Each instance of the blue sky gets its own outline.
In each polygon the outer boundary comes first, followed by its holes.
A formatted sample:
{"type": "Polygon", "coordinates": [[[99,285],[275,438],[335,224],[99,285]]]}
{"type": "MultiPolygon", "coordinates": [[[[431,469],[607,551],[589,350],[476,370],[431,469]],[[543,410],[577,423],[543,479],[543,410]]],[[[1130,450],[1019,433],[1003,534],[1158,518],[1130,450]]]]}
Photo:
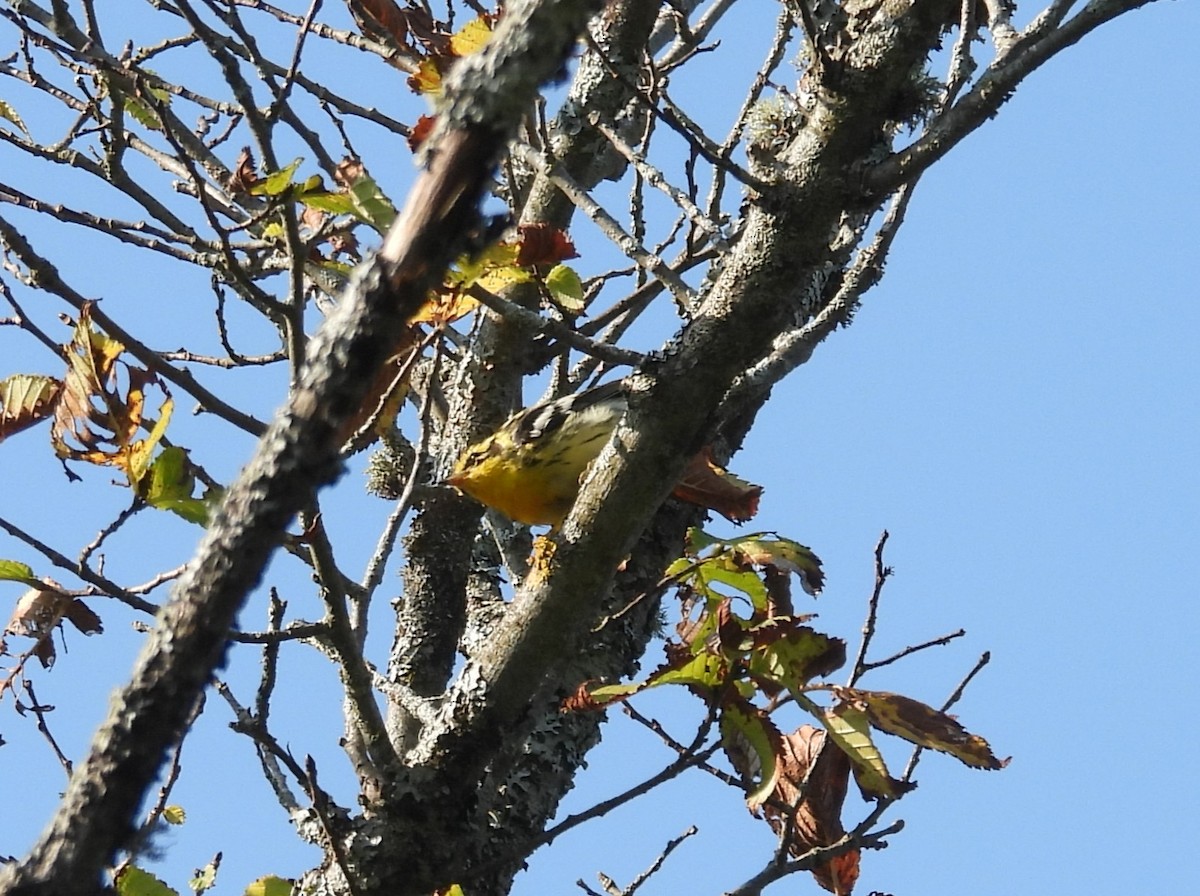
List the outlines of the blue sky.
{"type": "MultiPolygon", "coordinates": [[[[876,649],[882,654],[963,627],[968,637],[870,677],[865,684],[939,703],[984,649],[993,659],[954,711],[1012,762],[1004,772],[974,772],[943,756],[925,756],[918,771],[919,789],[891,812],[908,823],[886,851],[866,855],[858,893],[1147,892],[1181,890],[1196,827],[1191,808],[1200,789],[1188,773],[1196,729],[1194,557],[1200,531],[1198,294],[1193,262],[1200,233],[1200,176],[1197,172],[1200,9],[1195,4],[1157,3],[1105,27],[1031,77],[1008,106],[925,176],[882,281],[850,328],[832,337],[776,394],[734,467],[768,489],[755,528],[775,529],[812,546],[825,559],[828,588],[815,607],[826,630],[855,642],[871,587],[871,550],[885,527],[895,575],[885,592],[876,649]]],[[[701,828],[643,893],[720,893],[758,869],[773,849],[773,835],[745,811],[738,794],[696,774],[535,854],[515,893],[566,893],[601,870],[625,884],[691,823],[701,828]]],[[[225,729],[230,714],[213,694],[185,758],[177,797],[190,821],[167,839],[159,872],[176,887],[219,848],[226,854],[219,893],[235,893],[260,873],[296,874],[316,858],[297,844],[258,777],[249,747],[225,729]]],[[[0,509],[35,533],[82,545],[120,500],[105,484],[68,487],[37,430],[0,446],[6,476],[0,509]]],[[[57,669],[35,680],[65,750],[78,756],[140,639],[114,608],[102,638],[71,637],[57,669]]],[[[63,778],[31,723],[5,709],[0,721],[1,854],[21,854],[49,811],[63,778]]],[[[651,774],[672,758],[654,738],[616,715],[563,811],[577,811],[651,774]]],[[[331,675],[300,657],[286,661],[305,686],[275,709],[294,750],[328,755],[340,727],[338,686],[331,675]]],[[[361,569],[387,506],[363,505],[355,476],[331,500],[331,523],[350,536],[346,566],[361,569]]],[[[196,531],[144,517],[122,544],[144,544],[156,569],[186,560],[196,531]]],[[[156,313],[181,287],[153,269],[129,286],[130,301],[156,313]]],[[[670,696],[648,695],[641,707],[688,735],[699,709],[670,696]]],[[[299,576],[277,564],[271,574],[292,585],[293,614],[313,618],[320,610],[299,576]]],[[[227,475],[249,454],[250,443],[233,440],[206,461],[227,475]]],[[[230,676],[249,698],[257,661],[236,656],[230,676]]],[[[0,357],[45,364],[0,329],[0,357]]],[[[108,302],[122,283],[116,269],[95,272],[108,302]]],[[[329,758],[321,780],[346,787],[349,777],[329,758]]],[[[0,537],[0,556],[44,564],[0,537]]],[[[138,563],[113,550],[113,570],[133,577],[138,563]]],[[[812,882],[796,880],[768,892],[817,892],[812,882]]],[[[247,627],[262,619],[262,600],[247,608],[247,627]]],[[[898,768],[907,752],[894,742],[886,754],[898,768]]]]}

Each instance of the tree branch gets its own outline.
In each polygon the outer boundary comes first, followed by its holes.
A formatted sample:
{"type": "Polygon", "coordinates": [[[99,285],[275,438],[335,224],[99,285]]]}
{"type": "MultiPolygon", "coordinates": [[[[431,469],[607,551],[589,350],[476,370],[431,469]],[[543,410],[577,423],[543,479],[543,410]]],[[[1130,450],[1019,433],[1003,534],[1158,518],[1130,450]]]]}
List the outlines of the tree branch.
{"type": "Polygon", "coordinates": [[[376,261],[357,274],[339,306],[313,341],[311,357],[288,403],[264,435],[255,456],[226,494],[188,571],[176,587],[138,661],[131,680],[114,699],[115,710],[99,729],[87,758],[78,766],[58,811],[27,857],[0,872],[0,894],[67,896],[94,892],[101,872],[124,840],[143,794],[161,767],[164,751],[186,725],[187,711],[224,658],[227,631],[293,515],[310,501],[315,488],[339,475],[337,435],[355,410],[409,316],[425,301],[427,287],[442,271],[478,216],[478,207],[498,154],[542,81],[556,72],[593,7],[592,3],[532,1],[511,6],[492,43],[457,71],[427,163],[376,261]]]}

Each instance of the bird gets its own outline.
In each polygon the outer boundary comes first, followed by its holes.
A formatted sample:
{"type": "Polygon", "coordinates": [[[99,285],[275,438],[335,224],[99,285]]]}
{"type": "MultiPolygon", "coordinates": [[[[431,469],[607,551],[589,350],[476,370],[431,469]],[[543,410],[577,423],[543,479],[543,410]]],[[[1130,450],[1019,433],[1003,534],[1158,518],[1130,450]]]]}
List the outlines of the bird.
{"type": "Polygon", "coordinates": [[[469,447],[457,460],[446,482],[521,524],[558,526],[568,514],[579,491],[581,479],[608,440],[625,411],[627,390],[624,381],[616,380],[574,394],[536,404],[512,415],[497,431],[469,447]]]}
{"type": "MultiPolygon", "coordinates": [[[[578,494],[582,478],[602,450],[627,408],[628,383],[618,380],[563,397],[539,403],[514,414],[492,434],[469,447],[456,461],[447,483],[521,524],[559,526],[569,513],[578,494]]],[[[714,463],[708,447],[690,460],[673,492],[675,497],[715,511],[738,524],[756,515],[762,488],[739,478],[714,463]]]]}

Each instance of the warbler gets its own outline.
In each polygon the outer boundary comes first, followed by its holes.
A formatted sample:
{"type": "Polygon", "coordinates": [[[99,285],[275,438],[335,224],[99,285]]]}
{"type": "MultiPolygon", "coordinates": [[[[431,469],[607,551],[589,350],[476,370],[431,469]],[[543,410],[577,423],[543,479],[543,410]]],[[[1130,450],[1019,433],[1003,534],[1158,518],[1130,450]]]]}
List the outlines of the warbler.
{"type": "Polygon", "coordinates": [[[534,405],[513,415],[493,434],[467,449],[456,463],[447,483],[522,524],[558,526],[569,512],[580,489],[580,480],[609,438],[626,409],[626,384],[618,380],[558,399],[534,405]]]}
{"type": "MultiPolygon", "coordinates": [[[[456,462],[448,483],[522,524],[557,526],[566,518],[579,492],[581,479],[610,437],[627,406],[626,383],[618,380],[569,396],[535,405],[512,416],[492,435],[470,447],[456,462]]],[[[715,511],[735,523],[743,523],[756,515],[762,487],[741,479],[715,464],[707,447],[690,459],[673,491],[675,498],[715,511]]]]}

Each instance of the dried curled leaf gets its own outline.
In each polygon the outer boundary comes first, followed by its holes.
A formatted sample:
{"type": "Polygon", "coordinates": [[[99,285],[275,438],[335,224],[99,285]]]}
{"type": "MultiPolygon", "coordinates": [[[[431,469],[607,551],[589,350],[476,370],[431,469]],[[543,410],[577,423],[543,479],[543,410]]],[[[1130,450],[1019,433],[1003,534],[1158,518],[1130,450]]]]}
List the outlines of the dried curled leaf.
{"type": "MultiPolygon", "coordinates": [[[[846,833],[841,821],[842,806],[847,792],[850,762],[845,753],[829,742],[825,731],[809,725],[804,725],[781,739],[778,761],[779,771],[776,786],[761,811],[775,834],[786,838],[786,846],[795,858],[814,848],[828,846],[838,842],[846,833]],[[780,807],[794,807],[788,812],[780,807]]],[[[859,874],[859,850],[852,849],[813,869],[813,876],[825,890],[838,894],[850,894],[859,874]]]]}
{"type": "Polygon", "coordinates": [[[47,581],[27,590],[19,599],[2,633],[39,639],[33,650],[44,668],[53,665],[56,656],[53,640],[50,636],[53,630],[65,620],[85,635],[103,633],[102,621],[83,601],[61,591],[47,581]]]}
{"type": "Polygon", "coordinates": [[[120,342],[97,331],[90,325],[90,305],[85,305],[81,310],[72,341],[65,349],[68,366],[59,397],[55,404],[51,440],[56,453],[60,458],[116,467],[122,470],[135,488],[148,471],[153,450],[163,435],[173,409],[169,395],[160,407],[158,417],[145,440],[136,438],[146,419],[146,388],[150,385],[162,386],[151,371],[117,363],[125,347],[120,342]],[[119,382],[121,370],[125,371],[124,386],[119,382]]]}
{"type": "Polygon", "coordinates": [[[431,134],[436,123],[436,117],[426,114],[422,114],[413,125],[406,140],[411,151],[416,152],[431,134]]]}
{"type": "Polygon", "coordinates": [[[578,257],[578,253],[566,232],[547,223],[518,224],[518,252],[515,263],[519,266],[550,265],[578,257]]]}
{"type": "Polygon", "coordinates": [[[679,499],[716,511],[732,522],[741,523],[750,520],[757,514],[759,501],[763,490],[761,486],[746,481],[720,467],[713,461],[709,449],[691,459],[673,493],[679,499]]]}
{"type": "Polygon", "coordinates": [[[255,161],[249,147],[243,147],[240,151],[233,170],[226,185],[232,193],[249,193],[251,189],[258,179],[255,161]]]}

